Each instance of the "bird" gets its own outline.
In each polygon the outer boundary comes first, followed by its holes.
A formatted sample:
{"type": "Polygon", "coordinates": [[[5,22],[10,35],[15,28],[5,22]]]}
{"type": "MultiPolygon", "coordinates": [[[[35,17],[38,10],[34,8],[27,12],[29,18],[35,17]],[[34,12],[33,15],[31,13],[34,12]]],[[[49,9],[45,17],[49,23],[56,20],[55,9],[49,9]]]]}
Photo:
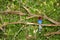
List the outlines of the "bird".
{"type": "Polygon", "coordinates": [[[40,17],[42,16],[38,17],[38,21],[39,27],[38,28],[38,32],[41,33],[42,29],[42,25],[41,27],[42,21],[42,17],[40,17]]]}

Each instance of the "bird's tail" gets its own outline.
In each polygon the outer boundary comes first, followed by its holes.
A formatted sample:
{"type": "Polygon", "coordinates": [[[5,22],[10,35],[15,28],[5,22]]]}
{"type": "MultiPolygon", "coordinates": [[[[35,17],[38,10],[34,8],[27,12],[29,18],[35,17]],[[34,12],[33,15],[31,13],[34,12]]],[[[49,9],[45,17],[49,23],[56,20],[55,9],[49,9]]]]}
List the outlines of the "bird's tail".
{"type": "Polygon", "coordinates": [[[42,26],[40,24],[38,30],[40,33],[42,30],[42,26]]]}

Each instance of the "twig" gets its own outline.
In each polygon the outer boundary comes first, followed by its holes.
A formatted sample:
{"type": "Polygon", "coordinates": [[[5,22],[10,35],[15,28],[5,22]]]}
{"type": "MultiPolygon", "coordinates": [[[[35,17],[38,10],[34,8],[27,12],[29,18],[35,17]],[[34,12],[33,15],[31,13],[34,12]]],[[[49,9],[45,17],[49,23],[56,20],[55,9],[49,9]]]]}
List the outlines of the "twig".
{"type": "Polygon", "coordinates": [[[20,11],[0,11],[0,13],[10,13],[14,14],[25,15],[25,14],[20,11]]]}
{"type": "Polygon", "coordinates": [[[28,19],[32,18],[42,16],[40,15],[32,15],[34,16],[26,17],[26,19],[28,19]]]}
{"type": "Polygon", "coordinates": [[[43,35],[46,36],[50,36],[51,35],[60,34],[60,32],[51,32],[43,35]]]}
{"type": "Polygon", "coordinates": [[[23,6],[23,8],[27,11],[29,15],[33,15],[29,10],[27,7],[23,6]]]}

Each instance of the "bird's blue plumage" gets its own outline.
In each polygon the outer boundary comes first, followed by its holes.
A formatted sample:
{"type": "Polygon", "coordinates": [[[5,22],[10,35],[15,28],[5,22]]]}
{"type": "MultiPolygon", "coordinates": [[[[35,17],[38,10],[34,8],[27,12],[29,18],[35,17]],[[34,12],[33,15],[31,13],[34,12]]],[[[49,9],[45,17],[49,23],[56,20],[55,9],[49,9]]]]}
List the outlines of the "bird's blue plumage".
{"type": "Polygon", "coordinates": [[[38,20],[38,24],[42,24],[42,20],[38,20]]]}

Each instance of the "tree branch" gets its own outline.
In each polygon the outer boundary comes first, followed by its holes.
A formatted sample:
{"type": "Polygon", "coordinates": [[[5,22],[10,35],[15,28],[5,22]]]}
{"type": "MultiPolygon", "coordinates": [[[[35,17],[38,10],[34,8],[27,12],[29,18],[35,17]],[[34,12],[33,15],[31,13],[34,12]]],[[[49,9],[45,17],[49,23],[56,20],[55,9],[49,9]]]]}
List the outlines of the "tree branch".
{"type": "MultiPolygon", "coordinates": [[[[17,22],[5,23],[4,24],[0,26],[0,30],[3,26],[4,28],[6,25],[13,24],[21,24],[32,25],[38,25],[36,26],[40,25],[36,23],[25,22],[21,22],[19,21],[17,22]]],[[[43,26],[60,26],[60,23],[59,25],[49,24],[40,24],[43,26]]]]}
{"type": "Polygon", "coordinates": [[[29,11],[29,9],[27,7],[23,6],[23,8],[27,11],[30,16],[34,15],[29,11]]]}
{"type": "Polygon", "coordinates": [[[50,18],[45,14],[43,14],[45,19],[49,20],[50,21],[55,24],[59,25],[60,23],[60,22],[58,22],[50,18]]]}
{"type": "Polygon", "coordinates": [[[20,11],[0,11],[0,13],[9,13],[12,14],[10,13],[14,14],[25,15],[25,14],[20,11]]]}

